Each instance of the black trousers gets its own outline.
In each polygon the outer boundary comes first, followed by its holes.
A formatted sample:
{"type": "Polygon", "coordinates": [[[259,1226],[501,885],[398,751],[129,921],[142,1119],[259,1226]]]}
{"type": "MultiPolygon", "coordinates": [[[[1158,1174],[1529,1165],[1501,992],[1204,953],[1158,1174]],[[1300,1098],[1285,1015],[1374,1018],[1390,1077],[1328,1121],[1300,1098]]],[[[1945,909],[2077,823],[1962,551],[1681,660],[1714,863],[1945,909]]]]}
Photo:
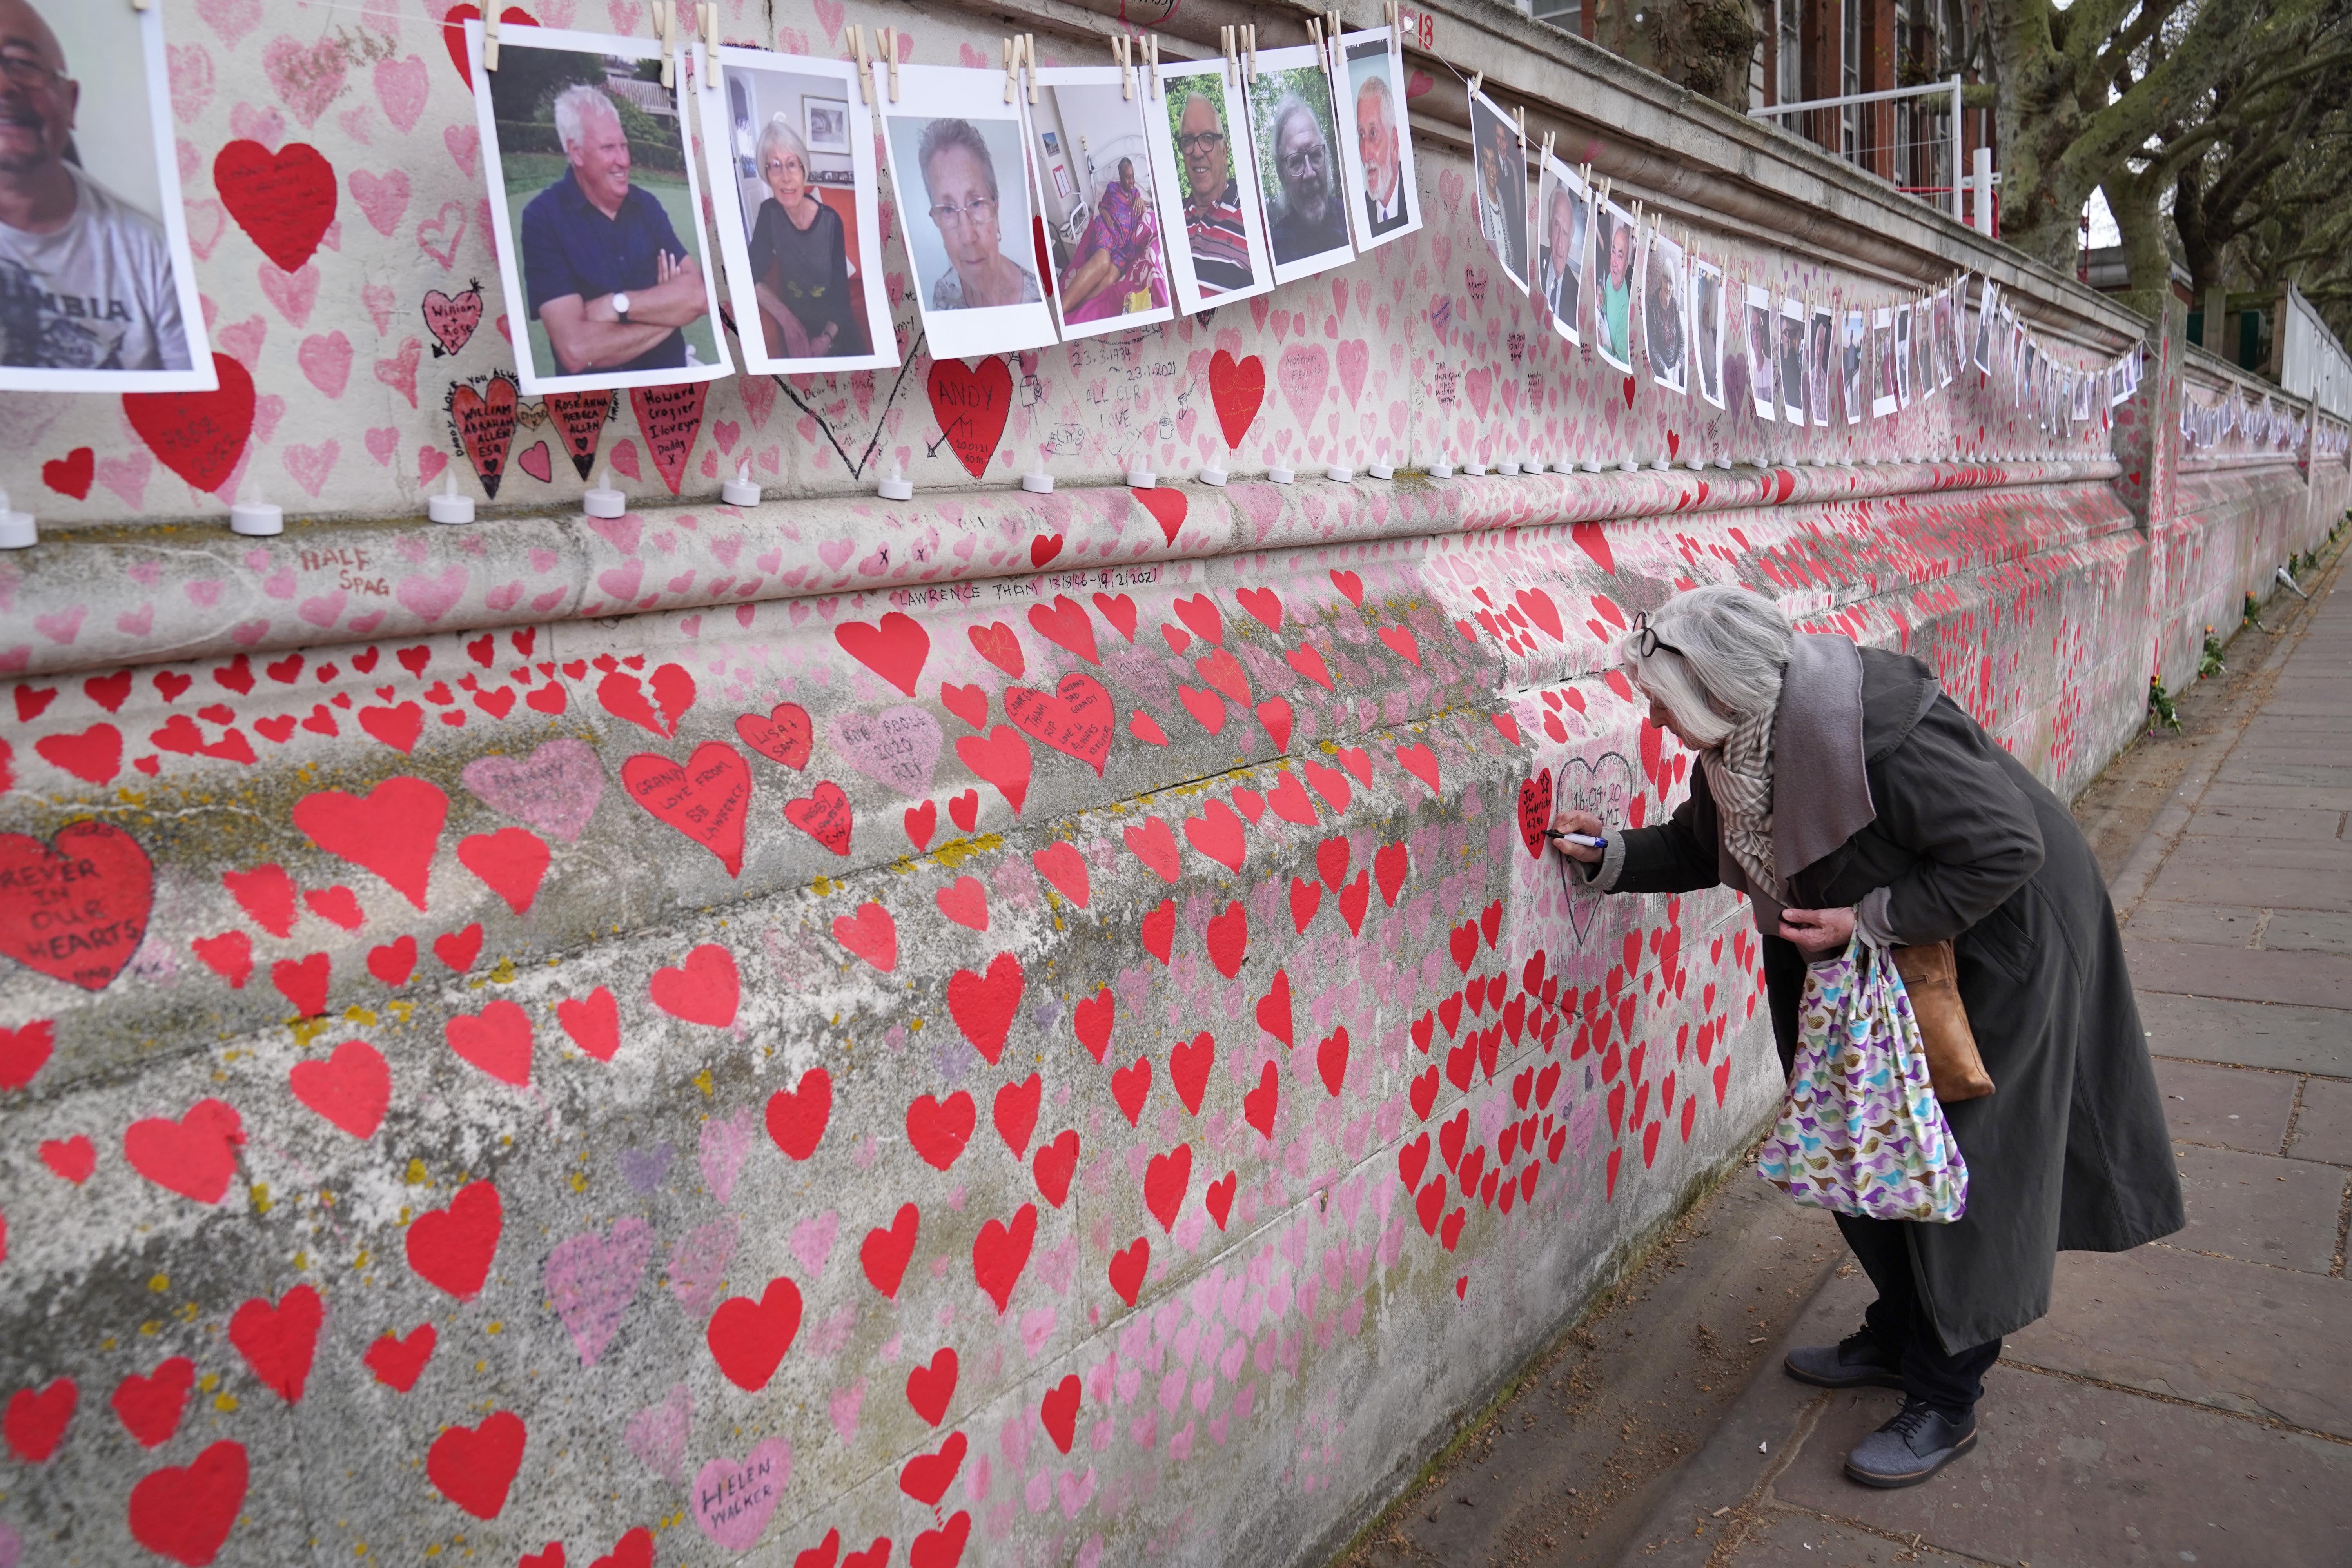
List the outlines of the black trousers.
{"type": "Polygon", "coordinates": [[[1982,1375],[1999,1358],[2002,1344],[1999,1338],[1955,1354],[1945,1352],[1927,1305],[1917,1289],[1906,1231],[1908,1223],[1839,1215],[1836,1218],[1846,1242],[1878,1291],[1878,1298],[1865,1313],[1865,1326],[1886,1361],[1900,1367],[1906,1394],[1953,1417],[1966,1415],[1982,1394],[1982,1375]]]}

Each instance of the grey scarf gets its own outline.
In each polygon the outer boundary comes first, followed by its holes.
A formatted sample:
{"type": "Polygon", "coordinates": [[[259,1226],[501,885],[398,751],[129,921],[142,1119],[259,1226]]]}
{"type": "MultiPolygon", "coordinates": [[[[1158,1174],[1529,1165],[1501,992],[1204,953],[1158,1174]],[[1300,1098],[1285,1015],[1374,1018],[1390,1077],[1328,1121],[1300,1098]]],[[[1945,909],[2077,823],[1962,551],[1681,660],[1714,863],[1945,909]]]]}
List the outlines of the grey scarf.
{"type": "Polygon", "coordinates": [[[1744,720],[1722,746],[1701,754],[1721,826],[1721,875],[1725,883],[1752,896],[1759,930],[1775,930],[1792,879],[1875,819],[1863,754],[1862,663],[1855,644],[1841,635],[1798,634],[1776,703],[1744,720]]]}

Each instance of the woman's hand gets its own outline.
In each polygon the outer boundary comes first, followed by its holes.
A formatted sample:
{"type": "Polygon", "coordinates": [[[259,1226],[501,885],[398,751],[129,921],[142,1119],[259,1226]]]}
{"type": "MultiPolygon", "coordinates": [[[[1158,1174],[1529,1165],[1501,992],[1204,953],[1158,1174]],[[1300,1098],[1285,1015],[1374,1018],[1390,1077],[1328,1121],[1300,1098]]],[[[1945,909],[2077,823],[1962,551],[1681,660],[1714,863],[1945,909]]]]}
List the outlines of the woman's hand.
{"type": "MultiPolygon", "coordinates": [[[[1556,814],[1552,826],[1559,832],[1581,834],[1590,837],[1605,837],[1606,829],[1601,819],[1591,813],[1575,808],[1563,808],[1556,814]]],[[[1599,864],[1606,853],[1603,849],[1555,839],[1551,843],[1559,852],[1583,864],[1599,864]]]]}
{"type": "Polygon", "coordinates": [[[1856,920],[1853,907],[1826,910],[1784,909],[1777,935],[1799,947],[1811,959],[1843,949],[1853,938],[1856,920]]]}

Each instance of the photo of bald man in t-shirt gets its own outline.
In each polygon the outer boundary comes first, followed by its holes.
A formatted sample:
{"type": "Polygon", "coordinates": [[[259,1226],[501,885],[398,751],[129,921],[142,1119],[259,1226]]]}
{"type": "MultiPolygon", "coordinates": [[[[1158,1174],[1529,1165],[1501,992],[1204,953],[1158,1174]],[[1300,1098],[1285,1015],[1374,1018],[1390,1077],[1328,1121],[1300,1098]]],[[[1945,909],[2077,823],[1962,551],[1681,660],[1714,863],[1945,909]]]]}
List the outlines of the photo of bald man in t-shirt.
{"type": "Polygon", "coordinates": [[[49,22],[29,0],[0,0],[0,365],[37,369],[79,371],[185,371],[192,365],[171,247],[160,219],[115,192],[82,166],[74,134],[84,92],[49,22]]]}

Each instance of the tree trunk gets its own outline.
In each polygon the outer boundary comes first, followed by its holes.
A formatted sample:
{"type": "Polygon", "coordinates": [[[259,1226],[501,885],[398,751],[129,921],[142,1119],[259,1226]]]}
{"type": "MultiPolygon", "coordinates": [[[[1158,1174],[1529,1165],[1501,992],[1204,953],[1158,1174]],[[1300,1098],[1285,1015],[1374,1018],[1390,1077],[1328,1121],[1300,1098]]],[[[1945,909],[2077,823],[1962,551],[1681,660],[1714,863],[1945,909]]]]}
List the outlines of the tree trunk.
{"type": "Polygon", "coordinates": [[[2080,212],[2091,188],[2070,177],[2064,154],[2079,134],[2084,116],[2076,98],[2075,65],[2053,38],[2048,11],[2039,0],[1992,0],[1992,40],[2002,91],[1997,114],[2002,158],[2001,238],[2058,270],[2073,273],[2078,255],[2080,212]]]}
{"type": "Polygon", "coordinates": [[[2135,310],[2152,319],[2160,318],[2171,281],[2171,256],[2165,243],[2163,218],[2158,208],[2157,185],[2144,178],[2117,174],[2102,184],[2107,202],[2120,231],[2131,286],[2122,300],[2135,310]]]}

